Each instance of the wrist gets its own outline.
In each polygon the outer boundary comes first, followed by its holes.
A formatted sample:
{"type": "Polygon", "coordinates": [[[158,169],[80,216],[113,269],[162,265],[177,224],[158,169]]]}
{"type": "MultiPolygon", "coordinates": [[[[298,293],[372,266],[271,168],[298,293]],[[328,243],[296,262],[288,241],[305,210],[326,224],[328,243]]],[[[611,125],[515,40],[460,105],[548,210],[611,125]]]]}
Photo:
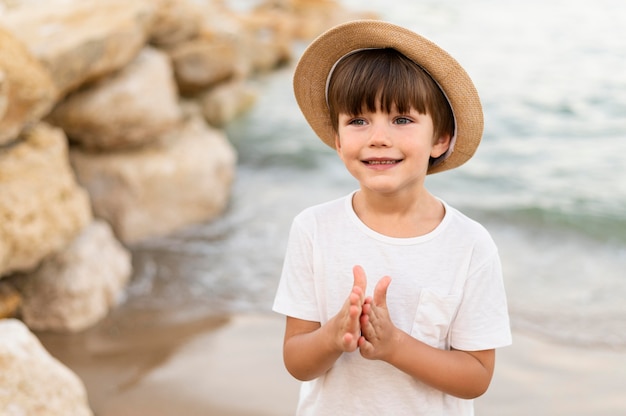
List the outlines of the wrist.
{"type": "Polygon", "coordinates": [[[386,355],[384,360],[390,364],[395,366],[398,362],[399,358],[399,354],[403,349],[406,339],[409,335],[403,331],[395,327],[390,337],[389,348],[386,355]]]}
{"type": "Polygon", "coordinates": [[[343,337],[340,330],[336,317],[333,317],[323,325],[322,325],[320,329],[322,338],[324,342],[323,345],[325,350],[330,354],[335,354],[340,355],[343,351],[343,337]]]}

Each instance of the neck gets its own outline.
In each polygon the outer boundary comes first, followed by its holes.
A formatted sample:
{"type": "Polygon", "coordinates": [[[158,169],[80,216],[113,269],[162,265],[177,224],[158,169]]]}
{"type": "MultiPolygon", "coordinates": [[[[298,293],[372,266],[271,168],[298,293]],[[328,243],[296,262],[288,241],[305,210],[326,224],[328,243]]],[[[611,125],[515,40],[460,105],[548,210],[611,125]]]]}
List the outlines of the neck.
{"type": "Polygon", "coordinates": [[[425,189],[418,194],[387,195],[375,194],[362,189],[354,195],[352,203],[356,214],[364,224],[378,233],[392,237],[403,238],[417,237],[431,232],[439,225],[445,214],[443,204],[425,189]]]}

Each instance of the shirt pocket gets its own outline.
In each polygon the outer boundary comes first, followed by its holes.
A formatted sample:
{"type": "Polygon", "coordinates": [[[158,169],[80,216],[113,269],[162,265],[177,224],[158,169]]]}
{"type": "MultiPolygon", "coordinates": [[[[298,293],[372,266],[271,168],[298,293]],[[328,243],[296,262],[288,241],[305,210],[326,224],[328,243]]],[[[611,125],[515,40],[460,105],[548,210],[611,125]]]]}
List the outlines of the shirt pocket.
{"type": "Polygon", "coordinates": [[[440,295],[428,289],[422,289],[419,297],[419,301],[411,332],[411,336],[433,347],[446,350],[450,348],[450,342],[448,338],[451,323],[458,309],[460,301],[460,295],[440,295]]]}

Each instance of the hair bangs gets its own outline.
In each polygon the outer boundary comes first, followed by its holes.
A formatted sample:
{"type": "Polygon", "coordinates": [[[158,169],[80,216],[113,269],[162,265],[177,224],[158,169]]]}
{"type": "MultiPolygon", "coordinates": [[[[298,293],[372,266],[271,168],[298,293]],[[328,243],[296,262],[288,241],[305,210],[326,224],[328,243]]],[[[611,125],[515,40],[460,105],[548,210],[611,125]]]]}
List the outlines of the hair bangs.
{"type": "MultiPolygon", "coordinates": [[[[367,49],[358,51],[343,58],[338,62],[331,76],[328,87],[328,105],[334,130],[338,128],[338,114],[345,114],[355,116],[367,111],[371,112],[380,111],[390,113],[395,111],[404,114],[413,109],[422,114],[430,114],[436,126],[438,120],[454,120],[446,99],[439,87],[421,67],[399,52],[394,49],[386,49],[367,49]]],[[[449,124],[442,126],[438,133],[455,130],[452,122],[451,130],[449,124]]]]}

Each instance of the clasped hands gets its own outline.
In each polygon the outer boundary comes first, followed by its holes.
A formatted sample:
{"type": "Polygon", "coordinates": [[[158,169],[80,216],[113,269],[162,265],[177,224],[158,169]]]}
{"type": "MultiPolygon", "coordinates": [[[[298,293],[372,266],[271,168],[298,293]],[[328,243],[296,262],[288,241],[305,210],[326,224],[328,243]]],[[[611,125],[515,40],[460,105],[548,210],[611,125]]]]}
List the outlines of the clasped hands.
{"type": "Polygon", "coordinates": [[[365,297],[367,281],[366,274],[362,267],[357,265],[353,267],[354,283],[351,292],[338,314],[334,317],[337,330],[337,338],[340,349],[345,352],[352,352],[358,348],[363,358],[387,360],[393,349],[398,329],[394,326],[389,316],[386,299],[387,291],[392,279],[388,276],[381,278],[375,287],[373,296],[365,297]]]}

